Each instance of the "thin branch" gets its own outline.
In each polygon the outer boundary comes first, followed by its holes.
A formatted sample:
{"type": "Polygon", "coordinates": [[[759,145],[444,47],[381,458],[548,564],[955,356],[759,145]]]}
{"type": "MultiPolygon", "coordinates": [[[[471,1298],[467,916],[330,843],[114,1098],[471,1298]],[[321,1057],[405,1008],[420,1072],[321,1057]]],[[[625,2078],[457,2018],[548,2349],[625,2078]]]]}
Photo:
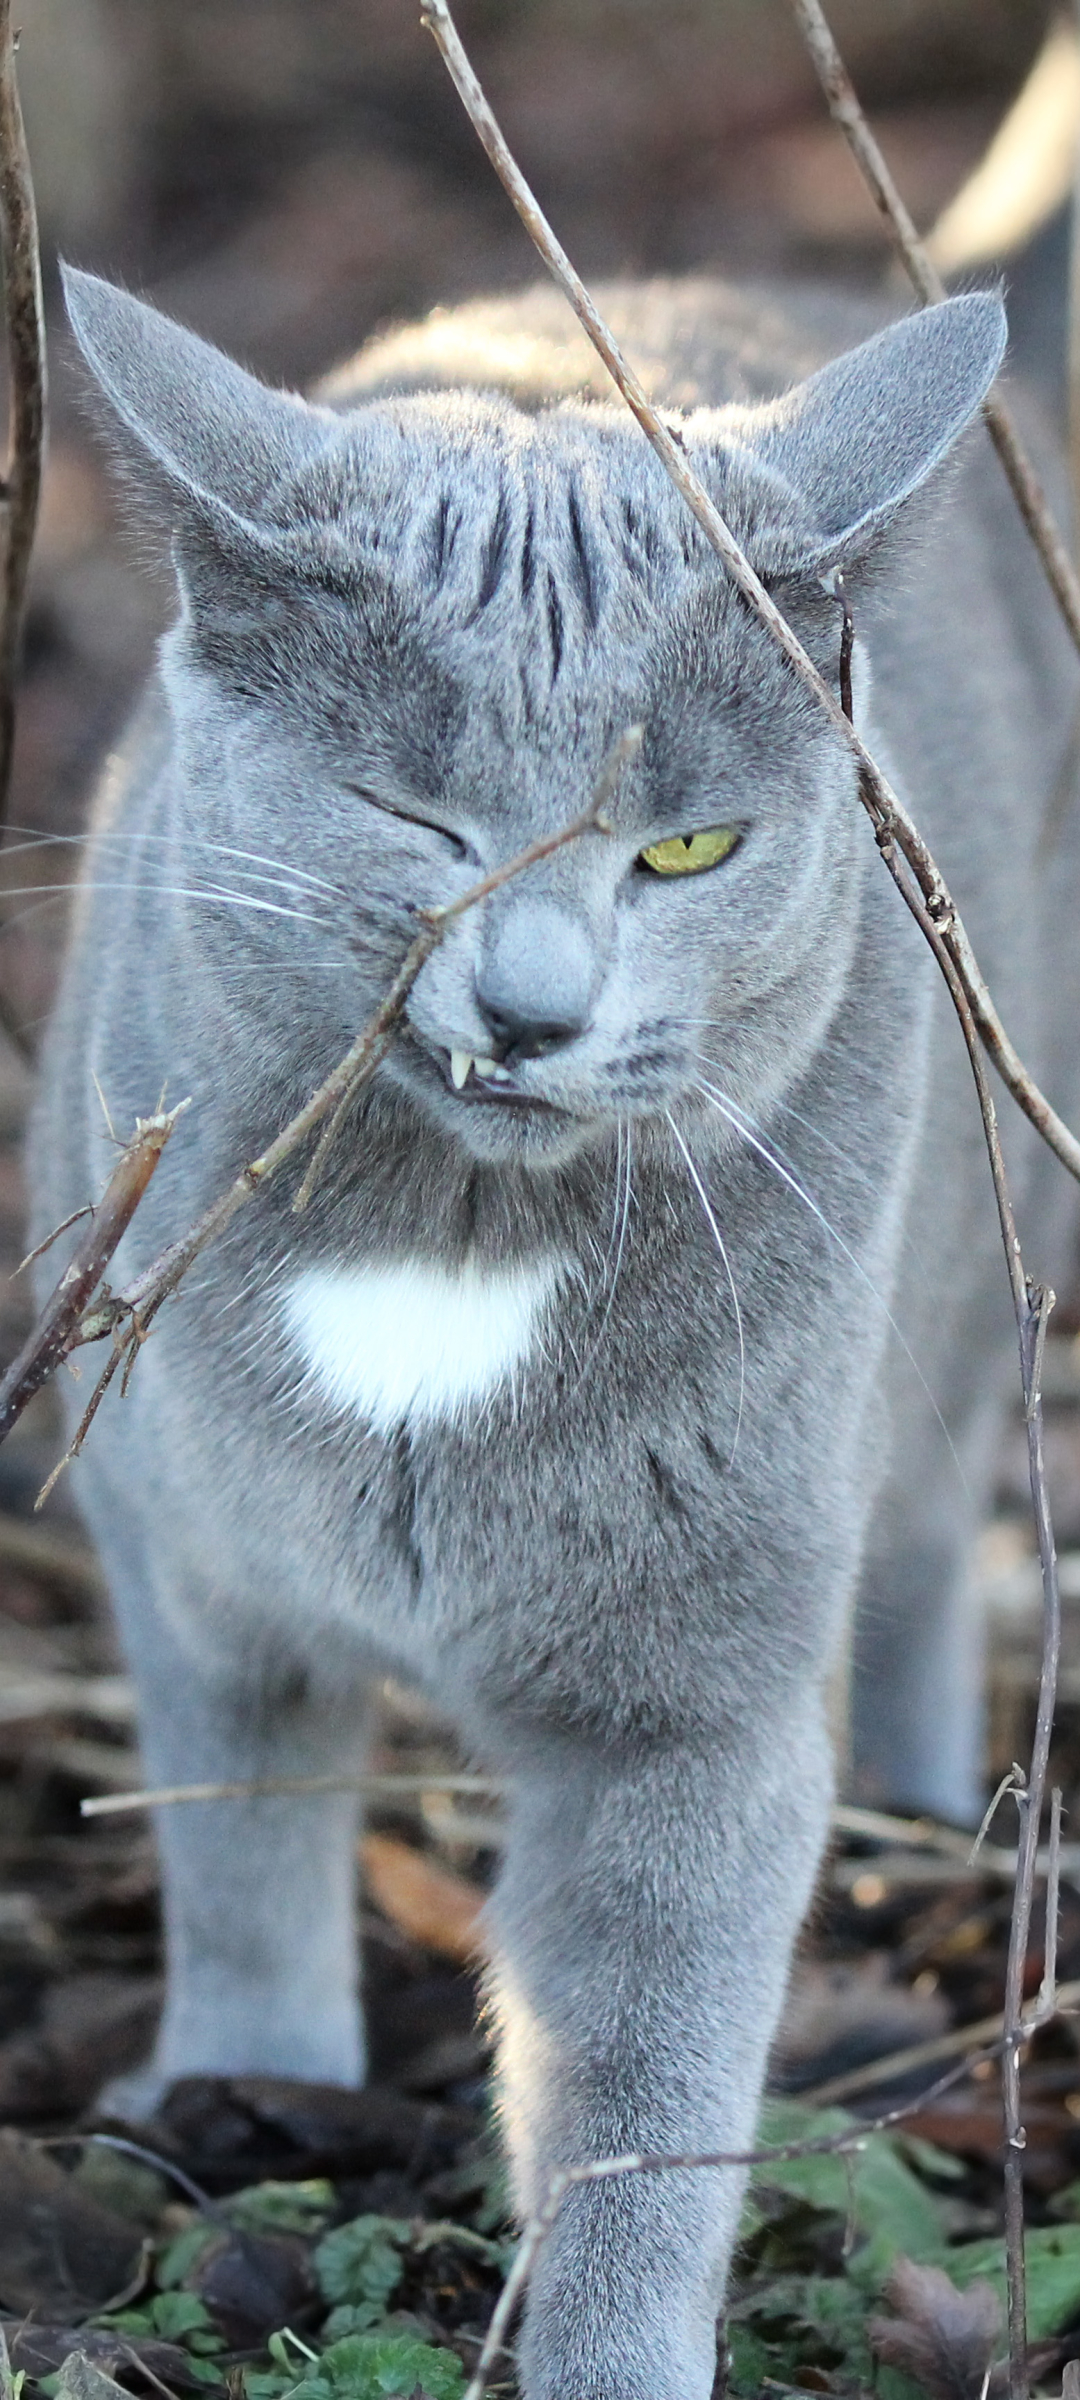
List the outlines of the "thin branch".
{"type": "Polygon", "coordinates": [[[1057,2011],[1057,1964],[1059,1928],[1061,1847],[1061,1824],[1063,1805],[1063,1794],[1060,1787],[1054,1787],[1051,1796],[1051,1816],[1046,1901],[1046,1924],[1044,1942],[1044,1966],[1038,2001],[1039,2014],[1049,2016],[1057,2011]]]}
{"type": "Polygon", "coordinates": [[[40,499],[46,407],[45,334],[36,210],[16,75],[10,0],[0,0],[0,246],[3,258],[4,306],[10,390],[10,429],[4,489],[4,533],[0,591],[0,821],[6,809],[14,736],[15,684],[19,659],[27,580],[40,499]]]}
{"type": "MultiPolygon", "coordinates": [[[[706,2169],[767,2167],[774,2163],[820,2156],[850,2157],[863,2151],[873,2136],[888,2132],[941,2097],[968,2074],[972,2066],[989,2058],[1001,2047],[1000,2041],[982,2045],[939,2078],[927,2091],[839,2134],[749,2150],[690,2153],[627,2153],[555,2170],[551,2176],[541,2205],[525,2225],[506,2286],[489,2325],[488,2336],[462,2400],[482,2400],[487,2377],[501,2347],[510,2318],[541,2247],[549,2235],[568,2192],[583,2185],[641,2174],[651,2175],[706,2169]]],[[[1067,1990],[1080,1994],[1079,1986],[1062,1987],[1061,2001],[1067,1990]]]]}
{"type": "MultiPolygon", "coordinates": [[[[134,1155],[141,1141],[149,1158],[151,1128],[171,1127],[179,1113],[145,1122],[118,1166],[93,1222],[22,1351],[0,1385],[0,1441],[32,1395],[73,1348],[112,1335],[113,1348],[70,1447],[37,1497],[39,1508],[70,1459],[77,1456],[104,1394],[122,1367],[124,1390],[137,1354],[161,1305],[176,1289],[195,1258],[223,1233],[236,1214],[294,1155],[311,1133],[329,1118],[332,1133],[345,1107],[371,1078],[389,1046],[409,994],[421,970],[454,922],[506,882],[590,831],[610,831],[605,812],[622,771],[641,745],[641,727],[632,727],[617,740],[606,759],[588,807],[559,831],[539,838],[446,906],[417,911],[423,923],[382,1001],[336,1067],[262,1153],[248,1163],[182,1238],[170,1245],[120,1294],[105,1293],[94,1307],[87,1305],[148,1180],[150,1166],[138,1190],[134,1155]]],[[[324,1145],[320,1144],[297,1199],[305,1203],[324,1145]]]]}
{"type": "MultiPolygon", "coordinates": [[[[968,2058],[976,2051],[1002,2047],[1005,2039],[1005,2011],[999,2011],[980,2020],[885,2055],[798,2093],[800,2101],[815,2108],[844,2104],[863,2093],[950,2058],[968,2058]]],[[[1080,2005],[1080,1979],[1057,1986],[1051,2003],[1044,2003],[1043,1994],[1025,2008],[1022,2027],[1024,2041],[1054,2018],[1080,2005]]]]}
{"type": "MultiPolygon", "coordinates": [[[[11,25],[11,0],[0,0],[0,253],[4,288],[3,307],[9,383],[9,436],[0,515],[0,832],[6,819],[14,746],[16,685],[21,649],[28,574],[40,499],[46,415],[46,353],[38,235],[34,195],[14,63],[18,38],[11,25]]],[[[25,1061],[32,1060],[32,1045],[0,991],[0,1023],[25,1061]]]]}
{"type": "MultiPolygon", "coordinates": [[[[919,832],[859,738],[844,708],[824,682],[769,596],[687,461],[684,449],[653,407],[550,228],[510,152],[459,40],[446,0],[424,0],[422,22],[431,30],[476,132],[517,211],[654,449],[731,577],[858,762],[860,797],[871,818],[884,861],[934,954],[949,989],[969,1053],[981,1112],[1018,1332],[1031,1482],[1044,1594],[1044,1644],[1036,1729],[1018,1857],[1005,1992],[1003,2089],[1006,2138],[1006,2230],[1011,2400],[1027,2400],[1025,2276],[1019,2057],[1022,2040],[1022,1982],[1032,1905],[1060,1643],[1060,1602],[1045,1479],[1040,1382],[1043,1345],[1052,1295],[1028,1282],[1023,1266],[984,1056],[984,1047],[1020,1105],[1074,1175],[1080,1173],[1080,1144],[1035,1087],[1000,1023],[948,889],[919,832]]],[[[837,88],[837,102],[851,119],[854,95],[837,88]]],[[[1018,492],[1022,506],[1031,507],[1031,493],[1018,492]]]]}
{"type": "MultiPolygon", "coordinates": [[[[515,859],[492,871],[457,900],[445,907],[423,912],[439,939],[458,916],[495,892],[526,867],[540,862],[587,830],[610,831],[605,812],[612,799],[623,770],[640,749],[644,728],[634,725],[617,740],[606,759],[588,808],[573,823],[559,832],[536,840],[515,859]]],[[[345,1085],[329,1122],[326,1126],[293,1204],[294,1212],[302,1212],[307,1206],[345,1114],[369,1071],[364,1065],[345,1085]]]]}
{"type": "Polygon", "coordinates": [[[1010,1092],[1064,1165],[1080,1181],[1080,1143],[1036,1085],[1006,1033],[990,995],[948,886],[917,827],[765,588],[690,465],[684,447],[654,407],[550,227],[509,150],[464,51],[445,0],[424,0],[421,20],[434,37],[480,141],[544,261],[570,303],[635,417],[735,584],[817,702],[856,761],[860,771],[859,792],[883,851],[895,846],[907,862],[963,986],[982,1041],[1010,1092]]]}
{"type": "Polygon", "coordinates": [[[488,1777],[466,1774],[375,1772],[303,1777],[281,1777],[163,1787],[84,1798],[80,1804],[80,1816],[88,1818],[193,1802],[240,1800],[261,1797],[322,1795],[354,1791],[369,1797],[390,1797],[416,1793],[437,1792],[480,1798],[499,1797],[503,1787],[488,1777]]]}
{"type": "Polygon", "coordinates": [[[0,1383],[0,1441],[4,1438],[35,1392],[42,1386],[77,1339],[79,1322],[154,1173],[177,1120],[189,1104],[186,1100],[170,1112],[137,1120],[134,1135],[124,1150],[93,1213],[90,1227],[78,1245],[32,1331],[0,1383]]]}
{"type": "MultiPolygon", "coordinates": [[[[936,304],[948,297],[947,288],[924,246],[866,118],[819,0],[791,0],[793,11],[822,86],[830,114],[842,133],[921,303],[936,304]]],[[[1039,478],[1006,407],[993,392],[983,403],[982,415],[1073,642],[1080,650],[1080,584],[1039,478]]]]}

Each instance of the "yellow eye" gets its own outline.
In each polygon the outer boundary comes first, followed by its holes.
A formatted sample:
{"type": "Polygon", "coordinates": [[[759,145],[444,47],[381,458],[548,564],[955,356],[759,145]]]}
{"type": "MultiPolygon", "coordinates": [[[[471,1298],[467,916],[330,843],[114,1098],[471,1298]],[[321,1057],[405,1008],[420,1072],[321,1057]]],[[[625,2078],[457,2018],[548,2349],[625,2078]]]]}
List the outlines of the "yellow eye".
{"type": "Polygon", "coordinates": [[[669,876],[697,874],[719,865],[734,851],[741,837],[738,826],[722,825],[702,831],[670,838],[649,846],[639,854],[639,862],[658,875],[669,876]]]}

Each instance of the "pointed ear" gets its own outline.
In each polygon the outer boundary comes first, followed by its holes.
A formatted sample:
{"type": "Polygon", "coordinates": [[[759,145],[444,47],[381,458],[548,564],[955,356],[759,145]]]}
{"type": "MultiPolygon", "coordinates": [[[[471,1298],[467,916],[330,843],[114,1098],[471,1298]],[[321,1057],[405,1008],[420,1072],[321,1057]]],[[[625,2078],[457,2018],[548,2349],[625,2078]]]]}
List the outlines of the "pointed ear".
{"type": "Polygon", "coordinates": [[[772,406],[755,413],[743,436],[747,452],[790,497],[790,522],[767,523],[778,515],[774,500],[766,499],[754,547],[769,575],[816,576],[853,563],[870,550],[945,457],[979,407],[1000,367],[1007,335],[1005,312],[998,295],[984,292],[950,299],[899,322],[824,368],[772,406]]]}
{"type": "Polygon", "coordinates": [[[331,439],[336,419],[294,397],[268,389],[211,346],[150,307],[98,278],[65,266],[62,279],[70,320],[85,358],[138,452],[151,483],[164,496],[174,520],[194,520],[225,537],[242,533],[255,539],[275,528],[274,500],[331,439]]]}

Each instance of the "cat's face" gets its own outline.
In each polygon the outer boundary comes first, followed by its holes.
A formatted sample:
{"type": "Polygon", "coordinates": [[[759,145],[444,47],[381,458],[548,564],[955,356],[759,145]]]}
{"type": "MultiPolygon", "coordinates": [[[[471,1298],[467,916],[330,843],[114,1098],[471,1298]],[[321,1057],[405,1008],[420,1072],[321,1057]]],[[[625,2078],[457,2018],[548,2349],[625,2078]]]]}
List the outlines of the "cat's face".
{"type": "MultiPolygon", "coordinates": [[[[675,1111],[706,1075],[751,1110],[784,1087],[814,1049],[841,990],[859,918],[852,898],[871,847],[846,754],[735,591],[632,421],[618,410],[568,405],[537,417],[468,391],[381,401],[342,417],[266,391],[217,353],[106,285],[69,278],[73,322],[168,514],[185,605],[163,657],[177,737],[173,822],[189,885],[211,854],[289,873],[291,905],[248,902],[192,921],[193,1005],[228,1011],[234,1050],[278,1056],[296,1082],[326,1071],[385,992],[424,907],[445,902],[585,809],[612,744],[634,724],[644,735],[610,806],[611,831],[589,831],[464,914],[421,972],[380,1078],[479,1160],[554,1164],[623,1119],[675,1111]]],[[[688,453],[761,572],[780,584],[800,633],[835,684],[841,623],[821,577],[858,568],[976,408],[1000,357],[1004,321],[996,299],[972,295],[890,329],[767,408],[702,411],[682,426],[688,453]]]]}
{"type": "MultiPolygon", "coordinates": [[[[854,922],[844,899],[870,851],[845,761],[710,556],[637,432],[600,412],[530,421],[491,403],[402,402],[390,415],[399,477],[372,521],[369,423],[292,489],[292,506],[337,529],[334,571],[271,593],[245,573],[191,576],[188,618],[169,646],[168,684],[180,736],[190,819],[247,853],[289,858],[321,882],[309,896],[320,928],[273,925],[283,1038],[309,1041],[313,1012],[323,1020],[308,1055],[333,1056],[376,1004],[409,939],[411,910],[447,901],[585,809],[613,742],[635,724],[643,738],[607,809],[610,832],[589,831],[464,914],[422,971],[380,1076],[480,1160],[558,1163],[619,1121],[678,1108],[706,1072],[743,1106],[757,1106],[802,1066],[839,994],[854,922]]],[[[820,590],[799,602],[801,627],[834,673],[841,614],[820,590]]],[[[249,960],[268,927],[232,922],[237,998],[253,998],[249,960]]]]}

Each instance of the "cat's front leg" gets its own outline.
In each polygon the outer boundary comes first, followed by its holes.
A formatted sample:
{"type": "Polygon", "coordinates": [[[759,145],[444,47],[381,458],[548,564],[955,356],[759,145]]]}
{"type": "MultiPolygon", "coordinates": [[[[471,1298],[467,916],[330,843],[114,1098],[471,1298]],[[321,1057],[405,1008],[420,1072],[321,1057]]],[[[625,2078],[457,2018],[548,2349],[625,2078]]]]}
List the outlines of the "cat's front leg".
{"type": "MultiPolygon", "coordinates": [[[[364,2042],[358,1990],[355,1890],[358,1795],[343,1791],[188,1802],[155,1811],[162,1872],[167,1974],[163,2017],[152,2060],[108,2089],[107,2104],[132,2117],[151,2115],[171,2081],[193,2074],[269,2073],[354,2085],[364,2080],[364,2042]]],[[[109,1578],[139,1699],[141,1753],[146,1780],[152,1787],[354,1775],[362,1767],[366,1712],[360,1676],[314,1671],[311,1656],[272,1636],[253,1603],[243,1609],[234,1590],[215,1591],[183,1565],[130,1503],[125,1510],[110,1485],[104,1444],[83,1481],[82,1496],[109,1578]]]]}
{"type": "MultiPolygon", "coordinates": [[[[833,1772],[820,1701],[811,1691],[790,1714],[726,1755],[705,1741],[637,1747],[550,1736],[515,1775],[511,1839],[493,1910],[504,2117],[523,2217],[542,2204],[554,2168],[622,2152],[740,2150],[752,2144],[767,2053],[782,1998],[792,1941],[806,1906],[827,1824],[833,1772]]],[[[708,2400],[715,2371],[715,2328],[746,2178],[734,2169],[635,2174],[570,2192],[534,2268],[521,2351],[527,2400],[708,2400]]]]}

